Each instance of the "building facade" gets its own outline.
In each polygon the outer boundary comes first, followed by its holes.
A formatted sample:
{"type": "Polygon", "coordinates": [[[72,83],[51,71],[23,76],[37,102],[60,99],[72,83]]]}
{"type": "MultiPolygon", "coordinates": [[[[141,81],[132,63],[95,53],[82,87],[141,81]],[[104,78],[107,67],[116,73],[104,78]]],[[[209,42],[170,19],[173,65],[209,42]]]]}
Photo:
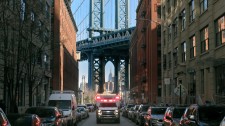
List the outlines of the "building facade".
{"type": "Polygon", "coordinates": [[[160,30],[160,15],[159,11],[160,5],[160,0],[140,0],[136,12],[136,27],[135,31],[132,36],[131,40],[130,51],[130,62],[131,66],[130,71],[131,75],[130,76],[130,83],[131,89],[130,96],[132,101],[136,103],[156,103],[160,102],[161,82],[161,69],[160,65],[161,59],[160,61],[161,54],[160,56],[161,51],[160,42],[160,35],[158,31],[160,30]]]}
{"type": "Polygon", "coordinates": [[[71,11],[70,5],[70,1],[66,0],[54,0],[53,19],[52,26],[53,24],[53,38],[52,36],[53,44],[53,52],[54,56],[53,61],[53,72],[52,87],[50,87],[54,90],[71,90],[75,91],[78,96],[78,63],[76,53],[76,37],[77,27],[71,11]]]}
{"type": "Polygon", "coordinates": [[[0,3],[0,65],[0,99],[4,99],[7,108],[6,112],[15,112],[14,106],[19,106],[23,107],[26,106],[39,105],[46,102],[48,98],[50,90],[51,69],[50,64],[50,60],[52,56],[50,49],[51,47],[50,37],[51,27],[51,17],[50,13],[52,1],[51,0],[33,1],[25,1],[27,0],[16,1],[2,0],[0,3]]]}
{"type": "Polygon", "coordinates": [[[162,55],[162,68],[163,88],[162,92],[163,98],[162,102],[169,103],[189,104],[194,103],[202,104],[209,101],[213,103],[224,103],[225,95],[225,50],[224,44],[225,42],[225,8],[224,10],[225,4],[224,0],[187,0],[183,1],[179,0],[162,0],[161,8],[162,12],[162,32],[161,30],[162,37],[161,41],[162,55]]]}

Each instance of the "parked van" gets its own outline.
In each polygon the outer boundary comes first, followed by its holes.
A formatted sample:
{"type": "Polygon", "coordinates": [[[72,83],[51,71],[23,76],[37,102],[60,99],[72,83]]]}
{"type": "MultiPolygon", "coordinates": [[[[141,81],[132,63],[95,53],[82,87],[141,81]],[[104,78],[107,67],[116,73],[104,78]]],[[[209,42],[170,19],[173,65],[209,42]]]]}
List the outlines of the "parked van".
{"type": "Polygon", "coordinates": [[[52,91],[52,93],[49,98],[48,105],[49,106],[53,106],[57,107],[63,111],[63,116],[68,119],[65,120],[67,120],[67,124],[70,126],[72,126],[76,125],[76,110],[77,106],[76,97],[74,93],[74,91],[69,90],[65,90],[63,91],[52,91]]]}

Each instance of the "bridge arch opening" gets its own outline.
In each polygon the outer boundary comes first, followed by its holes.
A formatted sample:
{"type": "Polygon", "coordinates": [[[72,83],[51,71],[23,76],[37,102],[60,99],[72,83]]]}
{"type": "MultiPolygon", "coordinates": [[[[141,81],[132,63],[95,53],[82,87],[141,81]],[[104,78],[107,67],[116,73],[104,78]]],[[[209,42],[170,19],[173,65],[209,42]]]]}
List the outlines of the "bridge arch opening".
{"type": "Polygon", "coordinates": [[[112,62],[110,61],[108,61],[105,66],[105,81],[104,90],[105,92],[109,92],[109,93],[114,91],[114,74],[115,68],[112,62]]]}

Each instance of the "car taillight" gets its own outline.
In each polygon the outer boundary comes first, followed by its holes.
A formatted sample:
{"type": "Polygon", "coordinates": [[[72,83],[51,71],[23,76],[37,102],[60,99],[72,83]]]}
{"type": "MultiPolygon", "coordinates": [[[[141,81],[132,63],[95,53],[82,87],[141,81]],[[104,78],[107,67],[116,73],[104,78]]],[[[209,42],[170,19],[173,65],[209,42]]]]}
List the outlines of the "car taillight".
{"type": "Polygon", "coordinates": [[[41,120],[39,118],[35,117],[35,120],[34,118],[32,126],[40,126],[41,122],[41,120]]]}
{"type": "Polygon", "coordinates": [[[3,120],[2,125],[3,126],[7,126],[8,122],[5,120],[3,120]]]}

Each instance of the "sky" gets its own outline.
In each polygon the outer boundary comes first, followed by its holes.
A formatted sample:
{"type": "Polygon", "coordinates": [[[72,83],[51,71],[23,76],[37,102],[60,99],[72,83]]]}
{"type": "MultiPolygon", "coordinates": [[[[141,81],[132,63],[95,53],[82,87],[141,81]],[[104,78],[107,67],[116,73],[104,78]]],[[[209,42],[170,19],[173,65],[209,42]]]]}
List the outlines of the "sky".
{"type": "MultiPolygon", "coordinates": [[[[77,37],[77,41],[82,40],[88,38],[88,33],[86,29],[89,27],[89,4],[90,0],[73,0],[73,2],[71,6],[72,11],[76,24],[78,28],[77,37]]],[[[115,24],[114,19],[115,21],[115,0],[105,0],[105,4],[104,2],[105,8],[105,17],[104,15],[105,21],[104,23],[106,28],[114,29],[115,24]]],[[[85,82],[88,82],[88,62],[86,61],[79,61],[79,85],[82,81],[82,77],[84,74],[85,78],[85,82]]],[[[136,9],[138,2],[138,0],[130,0],[130,22],[129,26],[131,27],[135,26],[136,13],[136,9]]],[[[108,62],[105,67],[105,78],[106,82],[108,80],[108,76],[111,69],[111,71],[114,76],[114,67],[112,63],[113,62],[108,62]]]]}

